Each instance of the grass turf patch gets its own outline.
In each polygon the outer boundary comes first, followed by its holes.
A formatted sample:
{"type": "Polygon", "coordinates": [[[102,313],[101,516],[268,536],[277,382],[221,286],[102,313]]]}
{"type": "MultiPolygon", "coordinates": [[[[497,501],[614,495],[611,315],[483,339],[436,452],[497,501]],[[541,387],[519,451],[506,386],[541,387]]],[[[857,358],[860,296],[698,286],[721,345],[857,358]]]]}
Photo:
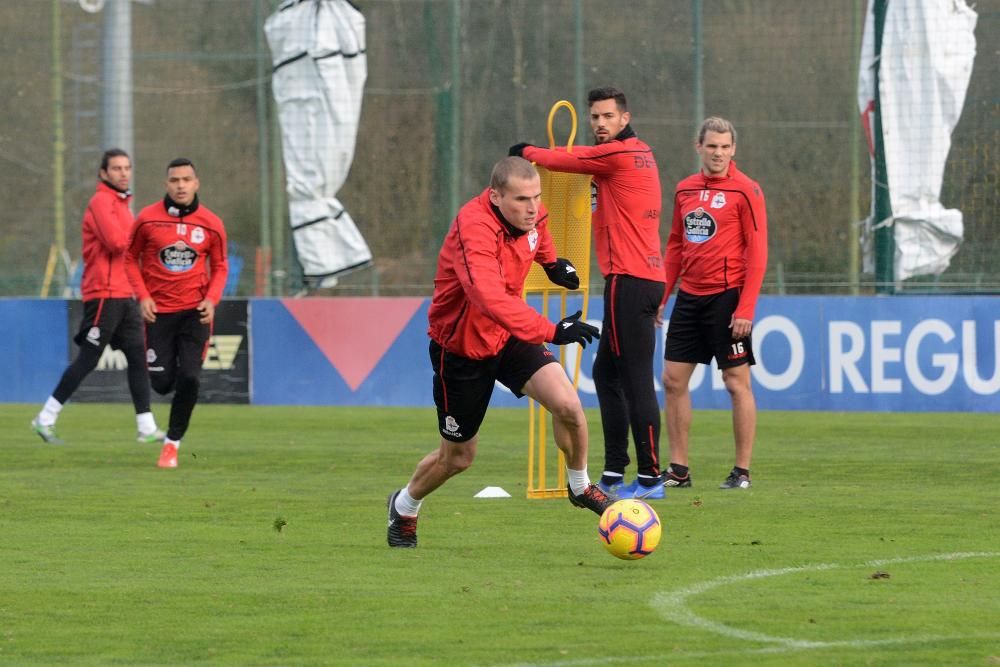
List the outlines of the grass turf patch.
{"type": "MultiPolygon", "coordinates": [[[[430,496],[421,512],[418,550],[390,550],[385,543],[385,496],[404,484],[419,458],[438,445],[433,410],[385,408],[288,408],[202,405],[197,408],[175,471],[155,468],[159,447],[134,443],[134,422],[126,405],[70,405],[58,424],[67,446],[46,446],[27,427],[38,406],[0,404],[4,462],[0,474],[0,664],[508,665],[701,664],[739,659],[750,664],[983,664],[1000,653],[1000,573],[997,538],[999,417],[976,414],[761,413],[752,490],[720,491],[732,459],[729,412],[698,411],[692,431],[691,468],[695,487],[668,491],[667,499],[653,502],[666,528],[658,551],[642,561],[622,562],[606,554],[597,541],[597,517],[560,499],[526,501],[527,411],[499,408],[488,413],[475,465],[430,496]],[[503,486],[514,498],[487,501],[471,497],[486,485],[503,486]]],[[[591,477],[597,478],[603,462],[598,413],[592,411],[591,477]]]]}

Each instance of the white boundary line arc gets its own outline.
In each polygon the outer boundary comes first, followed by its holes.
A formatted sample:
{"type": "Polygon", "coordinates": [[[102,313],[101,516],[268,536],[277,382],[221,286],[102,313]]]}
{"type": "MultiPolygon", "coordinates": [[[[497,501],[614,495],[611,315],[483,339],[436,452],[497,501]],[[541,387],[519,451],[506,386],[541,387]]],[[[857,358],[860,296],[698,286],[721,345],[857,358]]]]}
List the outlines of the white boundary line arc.
{"type": "MultiPolygon", "coordinates": [[[[805,649],[839,647],[859,647],[956,639],[951,636],[926,636],[919,638],[896,638],[873,640],[814,641],[783,637],[777,637],[753,631],[736,628],[700,617],[687,607],[686,602],[688,598],[725,585],[745,582],[769,577],[782,576],[803,572],[811,572],[858,567],[875,567],[894,564],[939,561],[950,561],[974,558],[995,558],[1000,556],[999,552],[957,552],[957,553],[877,559],[854,564],[840,564],[824,563],[786,568],[759,570],[739,575],[731,575],[704,582],[700,582],[676,591],[654,595],[650,603],[653,608],[665,620],[690,627],[694,627],[739,640],[776,644],[791,649],[805,649]]],[[[1000,633],[988,637],[1000,637],[1000,633]]]]}
{"type": "Polygon", "coordinates": [[[867,640],[813,641],[771,636],[761,633],[735,628],[699,617],[686,607],[686,599],[721,586],[788,574],[860,567],[877,567],[896,564],[1000,557],[1000,552],[957,552],[952,553],[870,560],[851,564],[820,563],[811,565],[753,571],[739,575],[731,575],[704,582],[700,582],[676,591],[655,594],[649,604],[664,619],[678,624],[710,631],[732,638],[774,644],[770,646],[732,650],[684,652],[634,656],[608,656],[537,662],[516,662],[496,664],[492,667],[598,667],[604,665],[659,665],[691,660],[710,660],[728,656],[765,655],[777,655],[821,648],[854,648],[1000,638],[1000,633],[984,633],[961,635],[929,635],[867,640]]]}

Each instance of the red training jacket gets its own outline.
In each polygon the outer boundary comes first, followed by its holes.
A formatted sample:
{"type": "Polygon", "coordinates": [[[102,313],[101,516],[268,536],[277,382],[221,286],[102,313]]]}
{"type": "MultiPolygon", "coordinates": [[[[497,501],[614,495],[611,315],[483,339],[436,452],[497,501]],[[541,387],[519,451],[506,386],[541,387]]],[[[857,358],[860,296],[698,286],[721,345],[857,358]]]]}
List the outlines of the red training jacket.
{"type": "Polygon", "coordinates": [[[156,303],[158,312],[167,313],[193,309],[206,297],[217,306],[221,299],[228,271],[226,252],[227,239],[223,221],[202,204],[190,215],[173,216],[168,212],[164,200],[143,208],[136,220],[135,229],[126,258],[126,268],[138,299],[152,297],[156,303]]]}
{"type": "Polygon", "coordinates": [[[547,264],[557,259],[547,224],[548,212],[540,205],[537,227],[528,233],[518,233],[498,216],[490,202],[488,187],[478,196],[464,205],[453,222],[439,254],[434,293],[428,313],[430,337],[448,351],[474,360],[497,356],[511,335],[528,343],[551,341],[555,334],[555,325],[528,305],[522,298],[524,284],[532,263],[547,264]]]}
{"type": "Polygon", "coordinates": [[[656,281],[663,281],[660,230],[661,188],[658,169],[652,150],[626,126],[615,140],[594,146],[574,146],[571,154],[565,148],[547,149],[531,146],[526,147],[523,152],[525,158],[551,170],[594,175],[592,189],[597,200],[592,220],[594,244],[600,270],[605,277],[620,274],[656,281]]]}
{"type": "Polygon", "coordinates": [[[133,289],[125,270],[125,254],[134,223],[134,219],[129,207],[131,195],[117,190],[100,180],[83,216],[81,232],[84,267],[81,282],[81,294],[84,301],[102,298],[129,298],[133,296],[133,289]]]}
{"type": "Polygon", "coordinates": [[[737,169],[735,162],[731,162],[726,176],[709,178],[701,171],[682,180],[675,189],[673,221],[665,252],[666,299],[680,276],[683,291],[696,295],[715,294],[734,287],[743,287],[734,318],[752,320],[767,265],[767,220],[764,196],[758,184],[737,169]]]}

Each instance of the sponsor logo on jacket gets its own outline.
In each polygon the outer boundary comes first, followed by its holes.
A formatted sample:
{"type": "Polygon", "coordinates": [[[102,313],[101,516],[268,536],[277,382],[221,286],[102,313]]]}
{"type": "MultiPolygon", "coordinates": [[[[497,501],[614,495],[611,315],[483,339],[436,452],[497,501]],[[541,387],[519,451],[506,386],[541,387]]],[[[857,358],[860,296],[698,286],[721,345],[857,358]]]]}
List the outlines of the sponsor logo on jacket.
{"type": "Polygon", "coordinates": [[[701,207],[698,208],[686,214],[684,218],[685,236],[688,241],[694,243],[702,243],[712,238],[716,234],[717,228],[717,224],[713,217],[701,207]]]}
{"type": "Polygon", "coordinates": [[[161,249],[159,253],[159,257],[162,265],[171,272],[180,273],[188,271],[193,268],[198,258],[198,253],[183,241],[179,240],[174,243],[161,249]]]}

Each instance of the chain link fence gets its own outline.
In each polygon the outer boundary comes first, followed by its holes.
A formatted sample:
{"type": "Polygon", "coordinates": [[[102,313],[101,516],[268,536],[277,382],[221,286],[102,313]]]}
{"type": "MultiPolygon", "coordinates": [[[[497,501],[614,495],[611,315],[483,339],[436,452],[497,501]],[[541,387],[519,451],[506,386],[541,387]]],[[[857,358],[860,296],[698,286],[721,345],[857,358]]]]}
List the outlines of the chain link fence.
{"type": "MultiPolygon", "coordinates": [[[[584,98],[588,88],[613,84],[628,93],[634,129],[656,151],[664,192],[662,236],[667,239],[673,185],[695,169],[694,134],[700,117],[719,114],[733,120],[739,133],[737,163],[763,187],[768,200],[770,259],[764,292],[796,294],[871,293],[873,281],[860,258],[860,222],[870,209],[871,181],[866,142],[859,128],[856,101],[858,55],[866,3],[861,0],[803,3],[792,0],[632,0],[611,6],[596,0],[356,0],[367,21],[368,76],[356,152],[350,176],[338,196],[372,247],[374,265],[346,277],[322,294],[429,295],[438,245],[458,206],[485,186],[491,165],[516,141],[543,143],[549,106],[562,98],[574,103],[580,116],[577,143],[590,140],[584,98]]],[[[243,262],[236,293],[244,296],[300,294],[303,285],[289,238],[279,137],[270,85],[271,63],[260,25],[275,8],[274,0],[155,0],[131,5],[136,210],[162,197],[165,164],[177,155],[191,158],[199,167],[202,200],[225,220],[234,252],[243,262]]],[[[0,123],[0,194],[4,203],[0,237],[0,296],[71,294],[80,248],[79,220],[93,188],[101,151],[103,13],[89,13],[67,0],[0,3],[0,20],[8,36],[0,46],[8,72],[0,84],[7,111],[0,123]]],[[[954,134],[942,190],[942,204],[963,212],[966,239],[944,275],[907,280],[902,291],[1000,292],[998,181],[1000,162],[1000,0],[978,1],[977,54],[964,112],[954,134]]],[[[555,136],[568,136],[568,121],[560,115],[555,136]]]]}

